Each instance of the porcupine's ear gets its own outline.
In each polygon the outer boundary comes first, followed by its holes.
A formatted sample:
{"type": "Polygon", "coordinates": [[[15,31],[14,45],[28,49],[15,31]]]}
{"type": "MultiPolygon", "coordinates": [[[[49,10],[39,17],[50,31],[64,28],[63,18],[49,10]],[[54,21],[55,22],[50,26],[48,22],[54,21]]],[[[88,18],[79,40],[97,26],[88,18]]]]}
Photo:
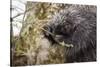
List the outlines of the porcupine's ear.
{"type": "Polygon", "coordinates": [[[73,25],[73,31],[74,33],[77,28],[79,24],[80,26],[80,22],[81,23],[86,19],[84,18],[79,15],[77,17],[76,15],[76,18],[74,18],[73,22],[74,20],[73,25]]]}
{"type": "Polygon", "coordinates": [[[62,33],[63,34],[70,36],[76,29],[78,24],[73,22],[73,21],[68,20],[62,24],[61,23],[61,27],[60,28],[62,29],[59,29],[62,33]]]}

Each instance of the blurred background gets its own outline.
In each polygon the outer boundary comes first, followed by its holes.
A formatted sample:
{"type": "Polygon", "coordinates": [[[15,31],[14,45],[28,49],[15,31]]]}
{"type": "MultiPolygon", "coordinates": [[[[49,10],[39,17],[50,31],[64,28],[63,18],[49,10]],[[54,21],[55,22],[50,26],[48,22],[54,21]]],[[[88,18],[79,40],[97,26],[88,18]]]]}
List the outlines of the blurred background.
{"type": "Polygon", "coordinates": [[[24,20],[24,18],[23,18],[25,10],[26,0],[12,0],[11,3],[11,8],[10,6],[11,12],[11,22],[12,26],[11,24],[12,28],[10,29],[12,29],[12,33],[14,36],[18,36],[22,26],[22,24],[24,20]]]}

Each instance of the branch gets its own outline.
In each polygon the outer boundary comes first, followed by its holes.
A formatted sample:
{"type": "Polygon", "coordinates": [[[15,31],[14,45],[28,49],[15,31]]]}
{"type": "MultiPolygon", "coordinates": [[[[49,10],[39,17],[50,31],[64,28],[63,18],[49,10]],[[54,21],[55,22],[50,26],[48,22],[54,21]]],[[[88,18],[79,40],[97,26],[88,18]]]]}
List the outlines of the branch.
{"type": "Polygon", "coordinates": [[[15,5],[11,5],[11,7],[18,9],[22,11],[25,11],[23,9],[15,5]]]}
{"type": "MultiPolygon", "coordinates": [[[[11,18],[13,19],[19,16],[28,12],[33,8],[35,7],[32,7],[28,9],[23,13],[20,13],[13,17],[11,18]]],[[[24,16],[25,16],[25,15],[24,14],[24,16]]]]}
{"type": "Polygon", "coordinates": [[[25,13],[20,13],[18,14],[11,18],[13,19],[25,13]]]}

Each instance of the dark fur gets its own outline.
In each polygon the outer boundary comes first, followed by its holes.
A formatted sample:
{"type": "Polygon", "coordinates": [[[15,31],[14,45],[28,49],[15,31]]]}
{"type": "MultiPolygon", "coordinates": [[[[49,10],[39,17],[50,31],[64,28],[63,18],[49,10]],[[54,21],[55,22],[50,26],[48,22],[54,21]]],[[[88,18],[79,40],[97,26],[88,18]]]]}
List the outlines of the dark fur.
{"type": "Polygon", "coordinates": [[[75,5],[77,6],[70,6],[70,7],[55,15],[51,21],[44,27],[47,31],[51,32],[49,33],[48,33],[45,31],[44,33],[47,38],[53,43],[57,43],[56,41],[62,42],[63,41],[67,44],[71,44],[74,46],[69,48],[66,47],[66,51],[65,53],[66,57],[66,61],[64,61],[69,63],[72,62],[83,62],[92,61],[96,61],[96,7],[94,6],[79,6],[75,5]],[[53,34],[49,34],[51,33],[52,33],[53,34]]]}

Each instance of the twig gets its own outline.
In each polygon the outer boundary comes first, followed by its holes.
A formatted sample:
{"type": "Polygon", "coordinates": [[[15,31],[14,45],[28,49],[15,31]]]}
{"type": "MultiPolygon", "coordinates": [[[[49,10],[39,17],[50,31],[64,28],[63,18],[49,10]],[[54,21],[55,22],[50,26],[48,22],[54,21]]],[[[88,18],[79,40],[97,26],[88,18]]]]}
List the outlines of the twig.
{"type": "Polygon", "coordinates": [[[13,19],[23,14],[24,13],[20,13],[15,16],[11,18],[13,19]]]}

